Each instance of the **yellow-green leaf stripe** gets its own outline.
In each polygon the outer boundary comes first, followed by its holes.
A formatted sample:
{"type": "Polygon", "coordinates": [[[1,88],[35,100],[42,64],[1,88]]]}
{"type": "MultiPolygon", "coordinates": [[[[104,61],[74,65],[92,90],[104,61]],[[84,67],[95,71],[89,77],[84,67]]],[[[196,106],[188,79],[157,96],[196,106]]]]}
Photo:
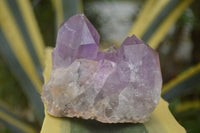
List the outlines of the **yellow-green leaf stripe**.
{"type": "Polygon", "coordinates": [[[42,83],[38,76],[31,57],[28,51],[23,38],[19,30],[11,13],[5,0],[0,0],[0,26],[5,35],[5,36],[9,43],[11,48],[24,70],[30,78],[30,79],[37,89],[38,92],[40,92],[42,87],[42,83]]]}
{"type": "Polygon", "coordinates": [[[183,112],[189,110],[189,109],[193,109],[200,110],[200,100],[196,100],[194,101],[189,101],[181,103],[180,104],[176,106],[174,111],[177,113],[183,112]]]}
{"type": "Polygon", "coordinates": [[[40,33],[35,17],[33,12],[31,8],[32,8],[29,1],[27,0],[17,0],[18,5],[20,10],[21,10],[22,16],[24,20],[29,33],[29,37],[30,36],[33,43],[33,45],[36,51],[40,61],[40,63],[43,67],[44,66],[44,62],[43,64],[44,58],[44,44],[41,33],[40,33]]]}
{"type": "Polygon", "coordinates": [[[194,1],[192,0],[183,0],[172,12],[163,22],[159,28],[155,31],[154,30],[153,36],[149,39],[148,43],[152,48],[156,49],[161,41],[162,41],[168,32],[170,28],[176,21],[187,7],[194,1]]]}
{"type": "Polygon", "coordinates": [[[152,48],[156,49],[161,41],[162,41],[168,32],[170,28],[180,16],[185,9],[191,4],[193,0],[148,0],[142,10],[139,16],[136,20],[136,21],[133,25],[128,35],[130,36],[134,34],[138,37],[143,39],[143,41],[147,42],[152,48]]]}
{"type": "Polygon", "coordinates": [[[136,34],[137,37],[141,38],[146,30],[150,25],[154,19],[160,12],[163,8],[170,0],[148,0],[144,6],[144,7],[139,15],[139,18],[138,18],[130,31],[129,36],[133,35],[131,34],[136,34]]]}
{"type": "Polygon", "coordinates": [[[12,131],[16,131],[14,130],[20,131],[24,133],[36,133],[36,130],[34,128],[27,124],[16,118],[14,114],[10,114],[12,113],[7,111],[11,110],[1,101],[0,102],[0,120],[9,125],[12,127],[12,131]]]}
{"type": "Polygon", "coordinates": [[[197,65],[190,68],[186,71],[181,74],[180,74],[175,78],[171,80],[171,81],[164,85],[162,90],[162,94],[164,94],[171,90],[171,88],[172,88],[183,81],[194,75],[199,72],[200,72],[200,63],[198,64],[197,65]]]}

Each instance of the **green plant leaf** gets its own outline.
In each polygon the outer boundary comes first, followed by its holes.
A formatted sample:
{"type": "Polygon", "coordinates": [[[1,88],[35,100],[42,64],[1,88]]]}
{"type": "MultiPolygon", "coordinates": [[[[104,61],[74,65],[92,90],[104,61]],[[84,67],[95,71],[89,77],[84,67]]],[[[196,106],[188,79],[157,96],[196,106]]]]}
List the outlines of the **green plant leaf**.
{"type": "Polygon", "coordinates": [[[183,95],[184,94],[188,93],[188,92],[193,90],[194,87],[200,84],[199,80],[200,78],[200,63],[192,67],[180,74],[176,77],[163,86],[162,92],[162,96],[165,100],[170,101],[175,98],[177,98],[183,95]]]}
{"type": "Polygon", "coordinates": [[[169,2],[169,0],[164,0],[160,1],[154,0],[150,0],[146,1],[146,2],[144,6],[140,12],[140,15],[139,13],[138,17],[134,23],[129,33],[130,37],[133,34],[137,35],[136,36],[141,38],[144,34],[145,32],[151,24],[152,22],[158,15],[162,10],[164,6],[166,6],[169,2]]]}
{"type": "Polygon", "coordinates": [[[147,42],[152,48],[156,49],[161,41],[162,41],[168,32],[170,28],[176,21],[180,16],[185,9],[194,1],[192,0],[165,0],[159,1],[153,0],[149,0],[145,5],[135,23],[130,31],[129,36],[133,34],[135,34],[145,42],[147,42]]]}
{"type": "MultiPolygon", "coordinates": [[[[92,120],[86,120],[74,118],[58,118],[49,116],[45,108],[45,117],[42,128],[41,133],[47,133],[51,132],[62,133],[75,133],[79,132],[84,133],[96,133],[101,132],[105,133],[109,132],[120,133],[131,133],[129,132],[140,133],[142,132],[147,133],[161,133],[159,132],[166,133],[176,132],[179,133],[185,133],[185,131],[183,127],[177,123],[177,122],[170,112],[168,108],[168,103],[166,102],[161,98],[159,104],[151,116],[150,121],[147,122],[142,124],[105,124],[92,120]]],[[[44,78],[46,84],[49,80],[51,75],[52,62],[51,58],[51,54],[52,48],[47,48],[46,51],[46,58],[45,62],[46,66],[44,72],[44,78]]]]}
{"type": "Polygon", "coordinates": [[[199,109],[200,111],[200,101],[198,100],[194,100],[196,101],[187,101],[179,104],[175,107],[174,111],[177,113],[184,112],[191,109],[197,109],[198,110],[199,109]]]}
{"type": "Polygon", "coordinates": [[[41,60],[43,60],[42,54],[43,44],[37,30],[37,25],[32,21],[35,19],[32,12],[30,4],[25,0],[19,0],[15,1],[9,0],[0,0],[0,44],[1,42],[0,48],[1,54],[4,59],[14,74],[17,78],[31,104],[32,109],[33,108],[38,120],[42,122],[44,117],[43,108],[39,93],[42,87],[42,65],[41,60]],[[31,31],[33,27],[35,30],[31,31]],[[27,13],[21,13],[25,11],[27,13]],[[36,39],[38,41],[32,41],[36,39]],[[38,42],[41,44],[36,44],[38,42]],[[33,26],[31,29],[30,26],[33,26]],[[36,37],[31,37],[34,36],[36,37]]]}
{"type": "MultiPolygon", "coordinates": [[[[37,64],[36,68],[40,66],[41,67],[45,66],[44,65],[44,49],[45,45],[43,41],[42,36],[39,30],[39,27],[36,21],[33,10],[32,9],[30,2],[26,0],[17,0],[17,4],[19,9],[27,31],[27,35],[28,34],[31,41],[31,43],[30,44],[28,43],[25,45],[31,45],[32,43],[32,48],[31,46],[30,50],[34,51],[35,54],[32,55],[32,58],[39,58],[37,59],[39,63],[38,64],[35,60],[35,64],[37,64]]],[[[9,0],[13,3],[15,3],[11,0],[9,0]]],[[[18,16],[15,18],[18,18],[19,14],[18,16]]],[[[20,27],[22,25],[21,23],[20,27]]]]}
{"type": "MultiPolygon", "coordinates": [[[[170,14],[166,14],[165,18],[160,17],[163,19],[161,24],[156,25],[152,26],[152,27],[156,27],[149,30],[152,31],[148,33],[150,34],[145,33],[147,34],[146,36],[149,36],[147,41],[150,46],[155,49],[159,46],[160,43],[164,38],[167,34],[169,30],[178,19],[186,8],[195,0],[180,0],[174,8],[175,9],[171,10],[170,14]]],[[[157,21],[161,21],[159,19],[159,17],[157,21]]],[[[176,1],[170,0],[174,2],[176,1]]],[[[145,36],[143,37],[145,38],[145,36]]]]}
{"type": "Polygon", "coordinates": [[[4,124],[12,131],[16,133],[36,133],[37,131],[32,127],[28,124],[24,122],[18,117],[14,114],[10,112],[7,106],[1,101],[0,102],[0,121],[4,124]]]}

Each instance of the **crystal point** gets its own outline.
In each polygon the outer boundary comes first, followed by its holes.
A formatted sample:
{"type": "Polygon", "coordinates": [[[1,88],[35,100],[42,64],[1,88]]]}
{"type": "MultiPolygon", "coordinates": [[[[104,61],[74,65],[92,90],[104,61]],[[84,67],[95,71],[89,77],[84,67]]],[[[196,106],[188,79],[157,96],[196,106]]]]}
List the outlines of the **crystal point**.
{"type": "Polygon", "coordinates": [[[44,85],[42,98],[44,103],[47,105],[47,112],[51,115],[58,117],[80,117],[86,119],[95,119],[101,122],[108,123],[125,123],[123,122],[139,123],[147,121],[155,108],[159,102],[162,84],[162,78],[160,68],[159,57],[156,51],[155,51],[145,44],[134,35],[125,39],[125,40],[119,49],[112,47],[106,52],[98,52],[99,36],[97,32],[90,22],[83,14],[79,14],[72,17],[62,24],[58,32],[56,47],[52,53],[53,68],[51,77],[49,82],[44,85]]]}
{"type": "Polygon", "coordinates": [[[56,46],[56,47],[53,52],[53,68],[64,67],[65,67],[71,64],[75,59],[84,58],[88,59],[92,59],[96,58],[98,50],[99,39],[99,35],[95,28],[93,26],[86,17],[82,14],[79,14],[72,17],[66,21],[60,26],[57,37],[56,46]]]}

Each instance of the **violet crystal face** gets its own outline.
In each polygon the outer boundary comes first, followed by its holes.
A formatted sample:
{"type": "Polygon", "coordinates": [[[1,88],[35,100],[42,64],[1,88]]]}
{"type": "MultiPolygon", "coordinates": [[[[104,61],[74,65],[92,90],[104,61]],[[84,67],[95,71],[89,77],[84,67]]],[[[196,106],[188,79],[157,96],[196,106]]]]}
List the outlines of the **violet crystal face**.
{"type": "Polygon", "coordinates": [[[42,99],[47,106],[47,111],[50,115],[58,117],[80,117],[86,119],[95,119],[104,123],[123,123],[127,122],[134,123],[141,123],[149,120],[151,114],[159,102],[162,84],[162,79],[158,53],[146,45],[134,35],[125,39],[125,40],[119,49],[112,47],[106,52],[98,52],[99,38],[99,34],[86,17],[81,13],[70,18],[60,26],[57,38],[56,46],[52,53],[52,59],[53,63],[52,74],[49,82],[44,85],[42,99]]]}

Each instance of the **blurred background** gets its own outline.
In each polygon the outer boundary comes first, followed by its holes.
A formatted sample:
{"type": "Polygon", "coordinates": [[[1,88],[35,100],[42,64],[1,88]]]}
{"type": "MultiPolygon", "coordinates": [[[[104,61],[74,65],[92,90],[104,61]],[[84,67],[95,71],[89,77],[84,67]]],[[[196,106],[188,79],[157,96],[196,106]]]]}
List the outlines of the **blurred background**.
{"type": "MultiPolygon", "coordinates": [[[[163,78],[163,83],[168,85],[165,93],[163,92],[163,98],[169,102],[169,108],[179,123],[190,133],[200,133],[200,68],[199,70],[200,57],[200,5],[198,0],[194,0],[185,7],[170,26],[167,31],[163,36],[162,40],[157,42],[158,43],[156,48],[159,53],[163,78]]],[[[101,36],[100,45],[101,47],[106,48],[112,45],[119,46],[133,28],[132,32],[134,35],[134,26],[137,25],[137,21],[141,14],[141,12],[148,0],[83,0],[80,5],[73,7],[68,2],[68,6],[63,9],[66,13],[64,16],[63,20],[76,13],[74,9],[78,7],[81,9],[77,12],[84,12],[85,14],[95,27],[101,36]]],[[[20,71],[15,65],[8,62],[12,62],[11,58],[5,54],[6,48],[4,45],[1,37],[0,66],[0,100],[3,108],[9,108],[8,110],[24,122],[34,126],[39,131],[41,127],[42,120],[37,118],[37,113],[33,112],[41,106],[32,106],[31,100],[27,91],[23,85],[23,74],[21,77],[14,71],[20,71]]],[[[50,46],[54,47],[56,43],[56,36],[59,25],[62,21],[59,17],[57,10],[59,7],[54,0],[31,0],[30,3],[32,9],[38,26],[41,33],[41,37],[45,46],[50,46]]],[[[174,0],[169,7],[160,9],[154,19],[150,23],[143,35],[139,34],[137,35],[147,43],[152,41],[149,38],[157,31],[158,25],[162,25],[173,12],[183,0],[174,0]]],[[[8,123],[0,121],[0,132],[7,133],[13,132],[11,131],[8,123]]],[[[148,21],[148,16],[156,12],[153,8],[146,14],[146,20],[144,15],[142,22],[148,21]]],[[[11,12],[14,13],[15,5],[8,0],[8,4],[11,8],[11,12]]],[[[38,74],[42,83],[42,67],[37,69],[38,74]]],[[[4,29],[0,27],[2,37],[4,29]]],[[[39,98],[40,97],[39,93],[34,95],[39,98]]],[[[154,8],[159,7],[155,2],[154,8]]],[[[78,0],[74,1],[78,4],[78,0]]],[[[1,112],[1,104],[0,106],[0,114],[1,112]]],[[[74,0],[70,2],[73,4],[74,0]]]]}

